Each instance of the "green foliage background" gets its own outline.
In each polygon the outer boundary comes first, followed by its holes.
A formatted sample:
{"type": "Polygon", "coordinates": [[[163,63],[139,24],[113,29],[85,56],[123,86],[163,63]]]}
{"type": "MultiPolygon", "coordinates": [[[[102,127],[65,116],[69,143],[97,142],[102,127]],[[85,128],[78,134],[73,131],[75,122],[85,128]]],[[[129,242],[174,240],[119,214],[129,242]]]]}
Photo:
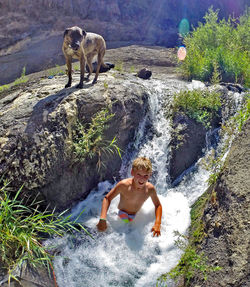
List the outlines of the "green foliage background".
{"type": "Polygon", "coordinates": [[[203,124],[208,129],[211,125],[211,121],[215,118],[218,113],[221,106],[220,97],[219,93],[213,91],[196,89],[196,90],[181,91],[174,96],[173,107],[173,113],[180,111],[184,113],[191,118],[203,124]]]}
{"type": "Polygon", "coordinates": [[[188,79],[192,79],[192,78],[204,81],[210,81],[213,77],[213,73],[219,74],[222,81],[227,82],[235,82],[250,87],[250,76],[249,78],[250,60],[249,50],[250,44],[250,9],[247,9],[244,15],[237,19],[230,17],[227,21],[225,19],[218,21],[218,12],[210,8],[204,18],[205,20],[205,24],[199,23],[198,27],[194,28],[193,32],[186,36],[184,41],[187,51],[187,56],[180,67],[183,73],[188,79]]]}

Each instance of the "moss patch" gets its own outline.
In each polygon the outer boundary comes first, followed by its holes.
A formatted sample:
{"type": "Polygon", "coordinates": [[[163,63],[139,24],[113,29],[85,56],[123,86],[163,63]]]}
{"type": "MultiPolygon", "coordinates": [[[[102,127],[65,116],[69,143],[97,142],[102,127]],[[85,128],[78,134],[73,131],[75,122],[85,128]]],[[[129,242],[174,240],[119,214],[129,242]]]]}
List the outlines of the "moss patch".
{"type": "Polygon", "coordinates": [[[191,224],[189,234],[189,241],[191,245],[195,245],[200,244],[205,235],[204,226],[202,219],[204,212],[204,208],[210,197],[210,189],[209,189],[192,205],[191,210],[191,224]]]}

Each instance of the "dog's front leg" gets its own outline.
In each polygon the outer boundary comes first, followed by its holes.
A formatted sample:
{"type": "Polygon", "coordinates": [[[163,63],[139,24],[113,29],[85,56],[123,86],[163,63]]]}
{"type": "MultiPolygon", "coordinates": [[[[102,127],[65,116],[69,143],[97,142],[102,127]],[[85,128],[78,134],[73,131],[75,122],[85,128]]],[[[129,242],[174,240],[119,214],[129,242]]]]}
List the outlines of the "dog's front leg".
{"type": "Polygon", "coordinates": [[[65,88],[67,88],[71,86],[72,80],[72,59],[71,57],[67,57],[66,59],[67,69],[68,78],[68,82],[65,86],[65,88]]]}
{"type": "Polygon", "coordinates": [[[81,55],[80,60],[80,74],[81,72],[80,77],[80,81],[78,85],[77,84],[76,88],[83,88],[83,83],[85,71],[85,60],[84,55],[81,55]]]}

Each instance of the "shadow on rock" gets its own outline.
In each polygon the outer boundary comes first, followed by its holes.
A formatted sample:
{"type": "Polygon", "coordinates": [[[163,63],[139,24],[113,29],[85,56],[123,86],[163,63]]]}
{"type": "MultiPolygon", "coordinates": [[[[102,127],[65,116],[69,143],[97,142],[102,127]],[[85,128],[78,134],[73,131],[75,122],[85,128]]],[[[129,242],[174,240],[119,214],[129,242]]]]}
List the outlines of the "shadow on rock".
{"type": "MultiPolygon", "coordinates": [[[[75,91],[76,91],[76,87],[75,86],[70,88],[65,88],[60,91],[41,100],[33,107],[33,111],[30,117],[26,127],[25,132],[28,134],[32,134],[40,130],[46,125],[47,128],[52,132],[56,128],[53,124],[54,123],[49,121],[48,120],[49,116],[54,112],[63,100],[69,96],[75,91]],[[48,124],[49,122],[53,125],[48,124]]],[[[90,84],[83,86],[84,89],[89,88],[90,84]]]]}

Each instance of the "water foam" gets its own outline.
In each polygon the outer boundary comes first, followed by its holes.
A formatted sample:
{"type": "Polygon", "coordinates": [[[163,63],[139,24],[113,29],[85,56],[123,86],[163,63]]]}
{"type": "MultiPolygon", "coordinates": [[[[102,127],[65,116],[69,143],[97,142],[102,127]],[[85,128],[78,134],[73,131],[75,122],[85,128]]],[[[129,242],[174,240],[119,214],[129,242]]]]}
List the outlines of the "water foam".
{"type": "MultiPolygon", "coordinates": [[[[70,239],[63,241],[59,239],[57,243],[63,251],[61,255],[55,258],[54,263],[59,286],[66,286],[71,287],[82,286],[155,286],[156,278],[166,271],[166,266],[173,267],[178,261],[180,253],[174,246],[174,231],[177,230],[181,233],[185,232],[189,224],[189,206],[187,198],[181,193],[172,191],[165,196],[159,196],[163,209],[161,236],[156,238],[152,236],[151,229],[154,223],[154,205],[150,199],[147,200],[132,223],[126,224],[117,216],[117,208],[119,197],[115,198],[111,203],[107,219],[108,221],[108,230],[104,233],[96,233],[94,240],[83,238],[77,246],[69,244],[70,239]]],[[[98,223],[101,203],[105,191],[111,188],[109,183],[105,182],[99,185],[99,189],[93,193],[83,202],[76,206],[73,212],[77,214],[79,210],[85,209],[85,211],[80,219],[91,230],[95,230],[95,225],[98,223]]]]}

